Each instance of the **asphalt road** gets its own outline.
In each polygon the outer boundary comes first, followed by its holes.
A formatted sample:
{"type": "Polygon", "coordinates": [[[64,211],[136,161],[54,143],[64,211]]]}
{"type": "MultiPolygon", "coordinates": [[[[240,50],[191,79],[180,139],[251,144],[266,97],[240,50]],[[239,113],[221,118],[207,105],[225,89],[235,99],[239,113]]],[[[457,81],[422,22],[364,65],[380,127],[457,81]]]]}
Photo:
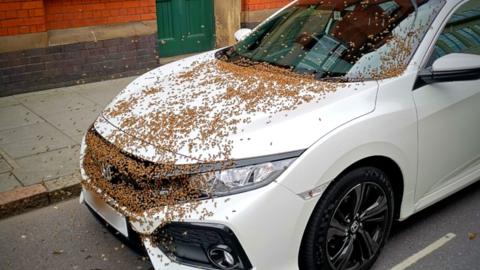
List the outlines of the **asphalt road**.
{"type": "Polygon", "coordinates": [[[11,270],[57,269],[64,270],[72,269],[85,270],[104,270],[115,269],[122,270],[141,269],[146,270],[151,268],[149,261],[131,250],[120,241],[94,218],[84,205],[80,205],[77,198],[11,218],[0,220],[0,269],[11,270]]]}
{"type": "MultiPolygon", "coordinates": [[[[89,270],[126,269],[151,269],[148,261],[125,246],[107,230],[98,223],[84,206],[79,205],[75,199],[0,221],[0,269],[85,269],[89,270]]],[[[391,238],[373,269],[377,270],[390,268],[403,269],[405,265],[412,264],[408,269],[441,269],[470,270],[480,269],[480,182],[412,217],[406,221],[394,224],[391,238]],[[440,240],[447,235],[454,237],[444,241],[440,240]]]]}

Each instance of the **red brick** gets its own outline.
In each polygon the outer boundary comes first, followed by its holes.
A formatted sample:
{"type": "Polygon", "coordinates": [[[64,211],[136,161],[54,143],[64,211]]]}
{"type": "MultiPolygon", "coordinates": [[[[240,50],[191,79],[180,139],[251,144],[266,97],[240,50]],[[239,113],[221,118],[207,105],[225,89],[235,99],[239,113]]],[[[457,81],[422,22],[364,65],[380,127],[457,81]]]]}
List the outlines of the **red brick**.
{"type": "Polygon", "coordinates": [[[136,8],[128,8],[127,10],[127,14],[130,15],[137,14],[136,8]]]}
{"type": "Polygon", "coordinates": [[[279,8],[289,3],[291,1],[287,0],[244,0],[242,4],[242,10],[250,11],[268,9],[279,8]]]}
{"type": "Polygon", "coordinates": [[[144,8],[144,13],[152,13],[156,14],[156,7],[148,7],[144,8]]]}
{"type": "Polygon", "coordinates": [[[22,3],[22,9],[28,9],[43,8],[43,1],[24,1],[26,2],[22,3]]]}
{"type": "Polygon", "coordinates": [[[10,12],[13,14],[16,14],[16,18],[24,18],[29,16],[33,16],[28,14],[31,13],[29,12],[31,11],[23,9],[25,10],[17,10],[16,13],[14,12],[10,12]]]}
{"type": "Polygon", "coordinates": [[[44,32],[46,31],[46,27],[43,23],[43,25],[37,25],[36,28],[37,29],[36,32],[44,32]]]}
{"type": "Polygon", "coordinates": [[[21,9],[22,5],[21,6],[21,1],[17,1],[19,2],[12,2],[0,3],[0,10],[4,10],[8,11],[21,9]]]}
{"type": "Polygon", "coordinates": [[[50,14],[59,14],[64,13],[63,8],[63,6],[57,5],[52,5],[48,3],[50,2],[46,2],[47,15],[50,14]]]}
{"type": "Polygon", "coordinates": [[[101,13],[102,18],[103,17],[107,17],[110,16],[110,11],[108,10],[102,10],[101,13]]]}
{"type": "Polygon", "coordinates": [[[96,25],[100,25],[107,24],[107,20],[106,19],[102,17],[97,17],[99,18],[94,18],[90,20],[90,23],[96,25]]]}
{"type": "Polygon", "coordinates": [[[64,14],[58,13],[60,14],[55,14],[50,17],[48,21],[59,21],[63,20],[64,16],[64,14]]]}
{"type": "Polygon", "coordinates": [[[128,22],[137,21],[141,20],[140,15],[126,15],[124,16],[120,16],[120,18],[121,18],[123,22],[128,22]]]}
{"type": "Polygon", "coordinates": [[[144,6],[151,6],[155,7],[156,3],[155,5],[155,0],[144,0],[146,1],[141,1],[141,5],[144,6]]]}
{"type": "Polygon", "coordinates": [[[82,18],[86,19],[94,17],[93,11],[86,11],[82,13],[82,18]]]}
{"type": "Polygon", "coordinates": [[[84,10],[100,10],[105,9],[105,4],[101,3],[92,3],[90,4],[85,4],[80,7],[84,10]]]}
{"type": "Polygon", "coordinates": [[[47,28],[50,29],[60,29],[65,28],[65,23],[57,21],[48,21],[47,24],[47,28]]]}
{"type": "Polygon", "coordinates": [[[28,26],[22,26],[18,28],[18,33],[21,34],[25,34],[30,33],[30,27],[28,26]]]}
{"type": "Polygon", "coordinates": [[[128,13],[127,9],[123,8],[118,10],[119,11],[119,15],[122,16],[123,15],[127,15],[128,13]]]}
{"type": "Polygon", "coordinates": [[[155,20],[156,18],[156,14],[142,14],[141,16],[141,20],[155,20]]]}
{"type": "Polygon", "coordinates": [[[3,27],[15,27],[20,25],[24,25],[24,21],[25,20],[16,18],[17,19],[10,19],[1,21],[0,24],[3,27]]]}
{"type": "Polygon", "coordinates": [[[0,19],[1,20],[9,19],[18,18],[18,11],[23,11],[21,10],[7,10],[3,11],[1,16],[0,19]]]}
{"type": "Polygon", "coordinates": [[[116,17],[120,15],[120,11],[117,9],[113,9],[109,11],[110,15],[110,17],[116,17]]]}
{"type": "Polygon", "coordinates": [[[44,16],[45,14],[44,9],[31,9],[33,10],[29,10],[29,15],[32,16],[44,16]]]}
{"type": "Polygon", "coordinates": [[[24,24],[22,25],[30,25],[43,24],[44,22],[44,18],[42,17],[30,17],[23,19],[24,20],[24,24]]]}
{"type": "Polygon", "coordinates": [[[107,22],[110,24],[112,23],[116,23],[123,22],[123,19],[118,16],[114,17],[111,17],[107,18],[107,22]]]}
{"type": "Polygon", "coordinates": [[[122,1],[116,1],[114,2],[106,3],[106,8],[109,9],[119,9],[124,7],[122,1]]]}
{"type": "Polygon", "coordinates": [[[18,33],[18,29],[15,27],[10,27],[12,28],[7,28],[8,30],[8,35],[17,35],[18,33]]]}
{"type": "Polygon", "coordinates": [[[138,7],[142,5],[141,4],[139,1],[123,1],[123,7],[126,8],[138,7]]]}

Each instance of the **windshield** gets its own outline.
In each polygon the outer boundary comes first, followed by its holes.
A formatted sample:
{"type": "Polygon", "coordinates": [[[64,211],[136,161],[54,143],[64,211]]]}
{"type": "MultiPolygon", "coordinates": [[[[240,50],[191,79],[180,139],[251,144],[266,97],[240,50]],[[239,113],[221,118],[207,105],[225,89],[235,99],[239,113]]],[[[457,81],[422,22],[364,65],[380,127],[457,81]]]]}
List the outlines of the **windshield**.
{"type": "Polygon", "coordinates": [[[445,1],[439,0],[405,0],[387,1],[341,0],[335,1],[299,0],[259,26],[245,39],[222,53],[227,61],[244,65],[246,64],[265,63],[290,69],[295,73],[312,74],[317,78],[334,77],[344,77],[350,79],[371,79],[395,76],[405,68],[428,28],[445,1]]]}

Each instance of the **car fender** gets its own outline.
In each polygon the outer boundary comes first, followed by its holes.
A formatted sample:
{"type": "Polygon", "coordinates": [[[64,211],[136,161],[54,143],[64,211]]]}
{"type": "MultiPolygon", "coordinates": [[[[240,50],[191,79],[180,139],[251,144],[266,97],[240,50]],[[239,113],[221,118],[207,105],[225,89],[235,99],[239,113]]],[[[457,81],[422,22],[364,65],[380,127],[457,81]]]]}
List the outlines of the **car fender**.
{"type": "Polygon", "coordinates": [[[411,89],[407,83],[413,79],[412,75],[405,75],[404,77],[382,82],[379,91],[376,108],[372,113],[359,117],[335,129],[320,139],[302,154],[292,165],[277,181],[298,195],[312,193],[317,201],[322,193],[316,191],[324,191],[331,182],[346,169],[360,160],[371,157],[382,156],[390,159],[396,163],[402,172],[404,188],[401,209],[400,219],[403,219],[413,213],[414,197],[417,169],[417,118],[415,106],[412,98],[411,89]]]}

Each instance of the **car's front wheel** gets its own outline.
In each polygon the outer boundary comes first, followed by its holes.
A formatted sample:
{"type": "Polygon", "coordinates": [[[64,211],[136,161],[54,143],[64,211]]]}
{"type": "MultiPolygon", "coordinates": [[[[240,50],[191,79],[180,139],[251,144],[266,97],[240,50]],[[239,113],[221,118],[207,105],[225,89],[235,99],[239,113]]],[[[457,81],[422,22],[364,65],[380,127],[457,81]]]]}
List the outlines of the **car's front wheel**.
{"type": "Polygon", "coordinates": [[[393,218],[393,190],[386,174],[377,168],[371,167],[363,167],[352,170],[344,175],[329,187],[318,203],[310,219],[303,238],[299,259],[300,270],[316,270],[320,269],[341,270],[368,269],[376,260],[389,234],[393,218]]]}

